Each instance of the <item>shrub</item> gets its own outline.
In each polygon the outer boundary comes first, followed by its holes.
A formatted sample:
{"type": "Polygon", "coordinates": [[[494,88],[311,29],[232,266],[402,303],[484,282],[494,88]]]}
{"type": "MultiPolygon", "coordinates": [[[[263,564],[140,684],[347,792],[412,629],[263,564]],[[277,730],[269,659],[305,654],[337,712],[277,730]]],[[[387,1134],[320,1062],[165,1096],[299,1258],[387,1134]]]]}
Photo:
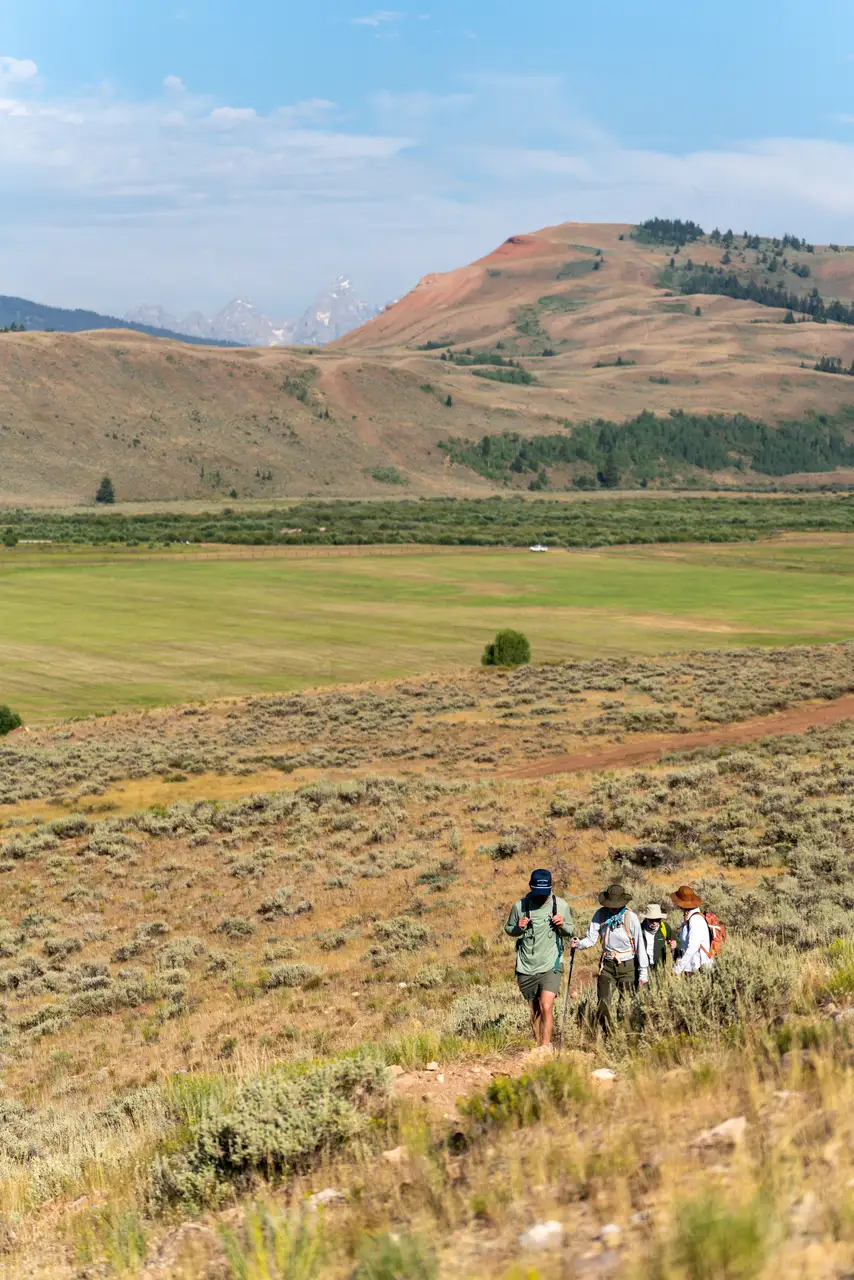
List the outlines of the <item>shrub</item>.
{"type": "Polygon", "coordinates": [[[438,1262],[430,1245],[410,1235],[395,1233],[370,1238],[361,1248],[359,1262],[352,1275],[352,1280],[424,1280],[435,1280],[438,1274],[438,1262]]]}
{"type": "Polygon", "coordinates": [[[589,1085],[573,1063],[565,1062],[551,1062],[539,1071],[516,1078],[500,1076],[493,1080],[482,1095],[474,1095],[459,1104],[461,1113],[479,1128],[522,1126],[538,1123],[551,1109],[561,1109],[568,1103],[579,1103],[589,1095],[589,1085]]]}
{"type": "Polygon", "coordinates": [[[267,919],[285,918],[307,913],[313,911],[313,903],[307,900],[295,901],[293,895],[293,891],[290,887],[282,886],[272,895],[261,903],[258,908],[258,914],[267,919]]]}
{"type": "Polygon", "coordinates": [[[160,1205],[179,1204],[198,1205],[219,1200],[231,1184],[242,1182],[254,1173],[278,1178],[309,1169],[318,1159],[367,1134],[376,1118],[385,1114],[391,1100],[391,1081],[386,1066],[374,1057],[365,1054],[314,1067],[301,1076],[276,1071],[243,1084],[230,1107],[215,1107],[197,1121],[184,1151],[156,1158],[152,1172],[153,1198],[160,1205]]]}
{"type": "Polygon", "coordinates": [[[221,1226],[220,1233],[232,1276],[239,1280],[259,1280],[263,1277],[287,1276],[289,1280],[315,1280],[323,1255],[325,1238],[322,1224],[315,1215],[299,1214],[292,1218],[271,1212],[262,1204],[247,1213],[242,1230],[236,1233],[221,1226]]]}
{"type": "Polygon", "coordinates": [[[254,933],[255,929],[253,922],[243,916],[224,918],[216,927],[214,931],[231,939],[237,939],[249,937],[254,933]]]}
{"type": "Polygon", "coordinates": [[[698,1198],[684,1203],[678,1211],[671,1240],[656,1260],[652,1270],[655,1280],[665,1276],[688,1280],[752,1280],[763,1272],[770,1241],[771,1225],[769,1207],[759,1196],[744,1204],[730,1205],[721,1199],[720,1192],[709,1190],[698,1198]]]}
{"type": "Polygon", "coordinates": [[[304,963],[289,963],[276,966],[264,977],[262,985],[269,989],[284,987],[288,988],[304,986],[317,983],[321,980],[324,971],[320,966],[304,963]]]}
{"type": "Polygon", "coordinates": [[[529,1024],[528,1010],[515,985],[507,983],[490,988],[462,995],[455,1000],[447,1016],[445,1030],[466,1039],[475,1039],[486,1032],[510,1036],[524,1030],[529,1024]]]}
{"type": "Polygon", "coordinates": [[[408,916],[397,916],[384,921],[377,921],[374,926],[374,935],[385,947],[392,951],[412,951],[420,949],[430,938],[430,930],[424,925],[408,916]]]}
{"type": "Polygon", "coordinates": [[[530,642],[522,633],[508,629],[497,633],[495,640],[487,645],[482,656],[482,666],[492,666],[513,667],[529,663],[531,656],[530,642]]]}
{"type": "Polygon", "coordinates": [[[672,869],[680,864],[684,856],[668,845],[653,843],[641,843],[633,848],[621,847],[613,849],[610,856],[616,861],[625,861],[639,867],[672,869]]]}
{"type": "Polygon", "coordinates": [[[13,730],[22,726],[23,722],[21,717],[17,713],[13,712],[9,706],[5,704],[0,704],[0,737],[4,736],[13,730]]]}

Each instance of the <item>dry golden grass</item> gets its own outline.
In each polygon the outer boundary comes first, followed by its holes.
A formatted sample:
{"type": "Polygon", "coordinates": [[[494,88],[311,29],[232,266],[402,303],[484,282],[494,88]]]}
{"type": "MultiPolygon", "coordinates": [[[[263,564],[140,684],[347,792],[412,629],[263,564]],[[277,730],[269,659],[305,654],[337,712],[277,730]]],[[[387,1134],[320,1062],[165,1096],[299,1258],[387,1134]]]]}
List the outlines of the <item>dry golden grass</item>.
{"type": "MultiPolygon", "coordinates": [[[[345,713],[369,715],[361,739],[403,749],[441,729],[452,764],[378,756],[350,774],[319,762],[270,796],[276,774],[203,773],[169,784],[157,774],[124,777],[89,799],[86,823],[68,823],[69,805],[41,809],[42,819],[62,811],[58,826],[34,825],[35,800],[0,809],[5,921],[0,924],[5,1123],[0,1138],[0,1275],[9,1276],[139,1275],[349,1278],[365,1249],[384,1253],[386,1270],[362,1275],[511,1280],[608,1273],[706,1280],[699,1257],[716,1259],[713,1275],[744,1279],[841,1274],[854,1237],[851,1081],[846,1011],[854,986],[851,949],[827,953],[838,898],[847,899],[851,725],[833,726],[726,759],[542,780],[487,777],[477,754],[511,745],[516,761],[535,760],[545,747],[541,734],[502,719],[509,693],[525,711],[548,703],[526,691],[546,678],[553,696],[567,672],[553,668],[478,679],[301,695],[295,747],[360,741],[345,713]],[[745,993],[756,978],[750,920],[783,909],[794,884],[811,895],[801,954],[780,947],[779,962],[792,979],[775,1014],[692,1034],[649,1025],[635,1048],[621,1037],[605,1046],[575,1021],[596,966],[592,953],[578,959],[561,1097],[551,1100],[541,1061],[526,1055],[523,1008],[512,995],[510,1021],[474,1034],[458,1030],[460,1001],[498,999],[513,963],[502,920],[534,864],[550,865],[582,925],[603,882],[628,875],[638,903],[683,880],[705,879],[732,931],[731,964],[745,965],[745,993]],[[154,1212],[150,1200],[153,1160],[180,1145],[208,1106],[233,1105],[246,1081],[266,1072],[311,1065],[367,1045],[405,1069],[394,1108],[377,1137],[312,1162],[290,1178],[235,1185],[226,1201],[202,1214],[154,1212]],[[468,1130],[455,1099],[527,1071],[536,1083],[493,1086],[508,1121],[468,1130]],[[619,860],[650,838],[678,845],[678,866],[645,874],[619,860]],[[519,1247],[520,1232],[540,1219],[557,1219],[567,1232],[561,1249],[529,1257],[519,1247]],[[704,1155],[690,1145],[701,1131],[734,1116],[747,1119],[745,1142],[704,1155]],[[330,1185],[345,1196],[320,1219],[304,1216],[304,1196],[330,1185]],[[617,1069],[617,1083],[597,1089],[588,1074],[607,1061],[617,1069]],[[544,1109],[538,1117],[512,1100],[533,1089],[544,1109]],[[163,1097],[184,1100],[181,1125],[163,1113],[163,1097]],[[266,1227],[251,1209],[256,1197],[268,1204],[266,1227]],[[400,1145],[407,1151],[395,1165],[379,1152],[400,1145]],[[231,1262],[224,1255],[220,1227],[231,1233],[231,1262]],[[404,720],[405,688],[419,711],[404,720]]],[[[612,736],[606,703],[639,710],[673,704],[687,724],[697,722],[699,691],[748,697],[764,660],[802,697],[843,675],[850,662],[844,648],[814,651],[804,669],[761,655],[693,655],[688,661],[621,666],[623,689],[607,664],[591,664],[570,676],[582,687],[549,731],[564,738],[579,719],[604,716],[592,743],[612,736]]],[[[262,756],[276,739],[277,699],[84,722],[14,741],[13,750],[31,751],[35,779],[47,752],[79,748],[90,770],[134,742],[140,764],[153,743],[175,746],[189,724],[198,748],[247,742],[262,756]]]]}
{"type": "MultiPolygon", "coordinates": [[[[515,431],[528,434],[554,431],[556,420],[605,416],[620,421],[644,409],[746,412],[772,422],[800,416],[804,410],[834,411],[851,399],[847,379],[818,375],[812,368],[819,355],[837,355],[849,363],[850,331],[839,324],[783,326],[781,312],[715,296],[671,302],[654,285],[668,254],[630,239],[628,226],[567,224],[522,237],[465,268],[426,280],[382,316],[323,352],[209,349],[156,340],[124,331],[72,335],[39,333],[6,336],[0,348],[0,379],[4,387],[4,467],[0,482],[0,503],[56,505],[90,502],[102,474],[110,473],[123,500],[227,500],[233,488],[240,499],[279,499],[299,495],[388,496],[390,489],[367,474],[378,465],[398,467],[413,494],[475,494],[489,492],[490,486],[467,469],[450,466],[436,444],[445,437],[515,431]],[[525,355],[538,385],[521,387],[486,381],[417,347],[450,334],[457,342],[486,346],[502,340],[508,353],[525,355]],[[536,340],[516,327],[522,311],[552,296],[570,298],[575,311],[540,310],[536,340]],[[557,279],[564,264],[591,260],[581,244],[603,249],[603,268],[580,279],[557,279]],[[619,354],[635,366],[595,369],[619,354]],[[548,343],[558,354],[545,360],[538,354],[548,343]]],[[[828,296],[849,297],[853,253],[818,252],[810,259],[815,279],[828,296]]],[[[690,249],[696,261],[716,262],[721,251],[700,245],[690,249]]]]}

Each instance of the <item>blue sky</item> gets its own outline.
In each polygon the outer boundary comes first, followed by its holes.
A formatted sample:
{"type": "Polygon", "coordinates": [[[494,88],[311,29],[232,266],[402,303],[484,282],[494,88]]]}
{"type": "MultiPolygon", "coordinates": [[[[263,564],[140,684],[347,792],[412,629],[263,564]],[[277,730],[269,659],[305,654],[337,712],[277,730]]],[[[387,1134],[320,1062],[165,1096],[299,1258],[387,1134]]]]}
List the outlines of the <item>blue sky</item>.
{"type": "Polygon", "coordinates": [[[73,0],[28,0],[0,15],[0,291],[119,312],[140,301],[161,302],[176,311],[215,310],[234,295],[250,296],[277,320],[302,309],[331,277],[345,270],[371,301],[397,296],[427,271],[447,269],[486,252],[509,234],[564,220],[634,221],[653,214],[691,216],[708,223],[854,243],[854,9],[849,0],[823,0],[808,9],[802,2],[629,0],[542,0],[536,5],[497,0],[424,0],[376,9],[353,0],[73,0]]]}

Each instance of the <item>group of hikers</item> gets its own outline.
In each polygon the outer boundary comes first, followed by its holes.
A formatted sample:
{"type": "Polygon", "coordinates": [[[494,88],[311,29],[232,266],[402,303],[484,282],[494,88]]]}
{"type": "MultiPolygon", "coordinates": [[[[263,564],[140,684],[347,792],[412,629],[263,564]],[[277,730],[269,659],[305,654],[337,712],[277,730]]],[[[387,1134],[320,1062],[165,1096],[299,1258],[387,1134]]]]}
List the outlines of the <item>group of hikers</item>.
{"type": "Polygon", "coordinates": [[[673,905],[683,913],[678,935],[671,928],[659,903],[650,903],[640,915],[630,909],[631,894],[620,884],[612,884],[599,895],[599,905],[583,938],[574,937],[569,903],[554,893],[551,871],[539,868],[531,873],[528,893],[512,906],[504,931],[516,940],[516,977],[521,993],[530,1005],[535,1039],[540,1046],[552,1043],[555,1002],[561,987],[563,954],[567,943],[574,952],[601,945],[597,987],[597,1023],[606,1033],[613,1028],[615,996],[624,1007],[638,989],[663,978],[671,953],[673,975],[689,975],[714,965],[727,933],[715,915],[703,911],[701,899],[690,886],[683,885],[670,895],[673,905]]]}

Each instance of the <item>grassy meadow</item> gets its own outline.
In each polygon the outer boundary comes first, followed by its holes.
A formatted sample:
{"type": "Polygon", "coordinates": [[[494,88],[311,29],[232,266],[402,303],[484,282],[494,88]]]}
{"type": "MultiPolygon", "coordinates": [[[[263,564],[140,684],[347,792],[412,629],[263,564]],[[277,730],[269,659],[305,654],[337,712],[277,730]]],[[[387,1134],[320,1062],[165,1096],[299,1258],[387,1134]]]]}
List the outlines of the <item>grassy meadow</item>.
{"type": "Polygon", "coordinates": [[[244,549],[197,552],[18,547],[0,554],[0,694],[30,721],[237,694],[382,679],[477,665],[485,641],[500,627],[513,626],[528,633],[536,660],[749,645],[809,644],[844,639],[854,633],[854,541],[838,536],[746,544],[672,546],[549,552],[548,556],[500,550],[288,552],[244,549]]]}

